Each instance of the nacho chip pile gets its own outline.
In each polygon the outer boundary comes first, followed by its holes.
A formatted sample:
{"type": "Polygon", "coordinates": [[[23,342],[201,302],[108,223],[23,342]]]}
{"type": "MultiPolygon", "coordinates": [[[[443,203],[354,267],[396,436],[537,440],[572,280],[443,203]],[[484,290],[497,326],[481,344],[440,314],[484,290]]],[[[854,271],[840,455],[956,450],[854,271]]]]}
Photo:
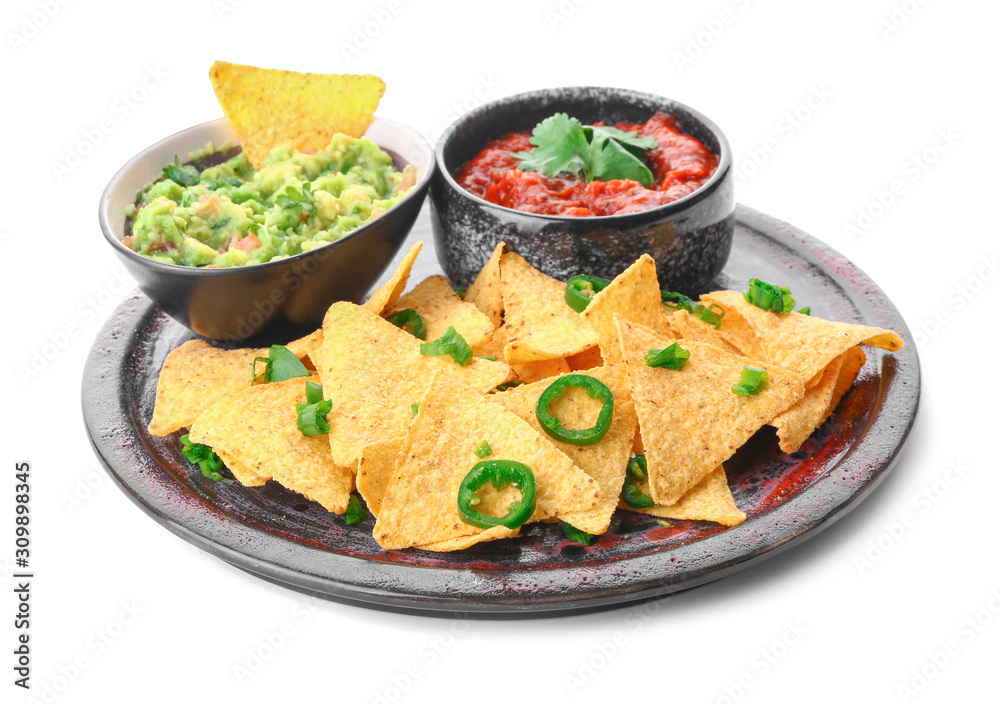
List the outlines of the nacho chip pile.
{"type": "Polygon", "coordinates": [[[257,486],[273,480],[351,521],[352,492],[357,491],[375,519],[373,537],[385,549],[460,550],[485,541],[517,537],[522,522],[557,521],[594,536],[607,531],[618,508],[666,519],[712,521],[731,527],[746,520],[729,487],[724,464],[763,426],[773,426],[782,452],[798,452],[835,410],[866,362],[862,344],[898,351],[903,341],[891,331],[758,308],[736,291],[717,291],[680,306],[664,305],[653,259],[646,254],[595,294],[581,314],[565,303],[564,283],[547,276],[501,242],[465,294],[456,293],[446,278],[434,275],[407,289],[410,271],[422,245],[417,242],[388,281],[360,305],[341,301],[330,306],[322,328],[286,346],[304,364],[294,378],[272,381],[251,370],[251,361],[268,350],[219,350],[202,341],[187,342],[170,353],[161,373],[150,431],[161,436],[190,427],[190,442],[209,445],[243,485],[257,486]],[[307,383],[318,384],[328,412],[313,426],[307,383]],[[478,472],[490,479],[472,494],[461,488],[478,472]]]}

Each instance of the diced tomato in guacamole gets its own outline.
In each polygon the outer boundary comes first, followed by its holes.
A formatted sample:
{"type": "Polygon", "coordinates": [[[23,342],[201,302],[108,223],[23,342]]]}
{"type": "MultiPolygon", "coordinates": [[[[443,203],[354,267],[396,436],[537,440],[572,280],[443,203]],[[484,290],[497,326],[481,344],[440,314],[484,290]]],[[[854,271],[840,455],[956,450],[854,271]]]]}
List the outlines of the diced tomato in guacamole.
{"type": "MultiPolygon", "coordinates": [[[[264,167],[256,171],[242,153],[201,171],[191,165],[172,164],[164,169],[164,178],[147,187],[127,213],[132,229],[124,241],[135,252],[162,262],[187,266],[220,268],[263,263],[309,251],[339,239],[377,217],[401,200],[413,186],[414,167],[408,166],[401,172],[394,167],[391,156],[369,139],[336,134],[325,151],[313,155],[294,151],[288,146],[279,146],[271,152],[264,167]]],[[[191,159],[214,152],[211,144],[191,159]]]]}

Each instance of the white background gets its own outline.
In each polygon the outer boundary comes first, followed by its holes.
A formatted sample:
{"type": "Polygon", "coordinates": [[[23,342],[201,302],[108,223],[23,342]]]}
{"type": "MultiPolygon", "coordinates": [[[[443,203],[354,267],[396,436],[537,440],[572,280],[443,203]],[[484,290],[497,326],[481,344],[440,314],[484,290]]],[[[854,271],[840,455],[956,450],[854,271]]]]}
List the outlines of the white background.
{"type": "Polygon", "coordinates": [[[3,472],[0,476],[0,554],[9,568],[13,557],[13,463],[32,462],[35,590],[33,603],[34,687],[28,694],[12,686],[13,593],[5,572],[0,600],[0,701],[183,701],[431,701],[507,697],[515,701],[614,700],[641,694],[675,702],[982,701],[993,698],[1000,629],[995,438],[998,419],[996,185],[1000,8],[995,3],[900,0],[651,2],[307,3],[248,0],[159,3],[8,0],[0,13],[4,157],[0,175],[3,285],[3,472]],[[657,603],[650,612],[628,609],[558,620],[466,623],[396,615],[308,599],[253,578],[189,546],[148,519],[107,479],[88,446],[78,407],[82,370],[92,340],[117,301],[134,288],[101,237],[96,218],[99,193],[119,166],[145,146],[189,125],[222,116],[206,74],[215,59],[306,71],[376,73],[389,85],[378,114],[405,122],[432,139],[465,108],[504,95],[547,86],[591,84],[628,87],[674,97],[710,115],[729,136],[740,171],[737,200],[810,231],[856,261],[894,300],[919,340],[923,379],[922,410],[903,459],[879,489],[843,521],[794,550],[732,578],[657,603]],[[879,199],[898,180],[898,196],[879,199]]]}

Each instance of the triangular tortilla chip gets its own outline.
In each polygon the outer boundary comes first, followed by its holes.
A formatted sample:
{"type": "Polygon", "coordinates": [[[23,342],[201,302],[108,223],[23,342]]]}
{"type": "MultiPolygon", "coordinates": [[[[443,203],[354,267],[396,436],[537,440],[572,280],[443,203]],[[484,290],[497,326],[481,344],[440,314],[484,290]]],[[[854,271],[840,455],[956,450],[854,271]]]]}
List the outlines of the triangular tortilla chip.
{"type": "MultiPolygon", "coordinates": [[[[730,343],[726,336],[713,326],[693,316],[686,310],[677,310],[670,317],[670,325],[675,337],[712,344],[732,353],[747,356],[743,351],[730,343]]],[[[722,325],[726,322],[724,317],[722,325]]]]}
{"type": "Polygon", "coordinates": [[[671,506],[646,509],[633,508],[622,502],[619,507],[632,511],[666,519],[711,521],[728,526],[735,526],[745,522],[746,514],[739,510],[732,495],[723,466],[719,466],[671,506]]]}
{"type": "Polygon", "coordinates": [[[473,303],[482,312],[489,317],[495,328],[501,327],[504,307],[502,294],[500,262],[505,249],[505,242],[500,242],[477,276],[473,283],[468,287],[463,297],[466,302],[473,303]]]}
{"type": "Polygon", "coordinates": [[[615,313],[635,323],[643,325],[667,337],[673,337],[667,313],[664,307],[656,272],[656,263],[649,254],[643,254],[640,258],[618,276],[605,288],[596,294],[581,315],[593,328],[598,335],[601,355],[607,365],[621,360],[617,331],[613,319],[615,313]]]}
{"type": "Polygon", "coordinates": [[[199,417],[191,428],[190,437],[193,442],[210,445],[224,461],[227,456],[257,476],[271,478],[285,487],[319,503],[329,511],[340,514],[345,513],[353,487],[353,473],[346,467],[336,465],[329,456],[327,439],[322,436],[306,436],[298,429],[296,404],[305,402],[305,378],[294,378],[286,381],[249,386],[219,401],[199,417]]]}
{"type": "Polygon", "coordinates": [[[604,361],[599,347],[596,346],[592,348],[565,358],[567,363],[572,371],[579,371],[604,366],[604,361]]]}
{"type": "Polygon", "coordinates": [[[836,384],[828,407],[823,419],[824,421],[833,414],[843,397],[851,387],[866,361],[866,353],[859,347],[853,347],[841,355],[842,363],[836,384]]]}
{"type": "MultiPolygon", "coordinates": [[[[620,494],[637,427],[637,421],[628,388],[628,381],[624,365],[619,365],[588,370],[585,374],[601,380],[610,388],[616,401],[610,431],[600,442],[589,446],[574,445],[562,442],[545,434],[538,422],[535,410],[539,397],[555,379],[519,386],[489,397],[525,420],[572,460],[574,464],[596,480],[601,489],[601,497],[596,506],[588,510],[564,515],[560,519],[592,535],[606,532],[620,494]]],[[[584,390],[570,387],[550,405],[550,411],[568,428],[583,428],[592,425],[601,407],[601,402],[588,396],[584,390]]]]}
{"type": "Polygon", "coordinates": [[[414,545],[414,549],[438,552],[448,552],[466,549],[480,543],[494,540],[517,537],[520,533],[519,529],[511,530],[501,526],[496,526],[477,534],[421,545],[414,545]]]}
{"type": "Polygon", "coordinates": [[[356,478],[357,490],[365,501],[369,510],[377,518],[379,514],[383,497],[390,481],[396,457],[403,442],[404,437],[398,437],[368,445],[363,448],[360,456],[356,478]]]}
{"type": "Polygon", "coordinates": [[[213,448],[216,453],[239,482],[245,486],[256,487],[264,485],[269,479],[269,477],[259,475],[243,463],[227,453],[223,450],[213,448]]]}
{"type": "MultiPolygon", "coordinates": [[[[213,347],[203,340],[190,340],[177,347],[168,354],[159,375],[152,419],[148,427],[150,434],[164,436],[183,428],[190,428],[197,418],[217,401],[226,396],[251,385],[253,360],[260,356],[268,356],[269,348],[251,348],[228,350],[213,347]]],[[[292,351],[301,357],[306,353],[304,347],[298,346],[292,351]]]]}
{"type": "Polygon", "coordinates": [[[329,439],[333,459],[338,464],[356,468],[362,448],[369,444],[404,435],[412,417],[412,405],[419,402],[437,371],[459,380],[484,393],[515,377],[513,371],[504,363],[474,358],[464,366],[460,366],[449,356],[429,356],[420,353],[421,341],[403,330],[362,308],[346,301],[332,304],[325,317],[320,374],[326,398],[333,400],[334,411],[329,417],[331,428],[329,439]]]}
{"type": "Polygon", "coordinates": [[[649,367],[643,356],[652,348],[662,349],[675,342],[616,316],[623,353],[631,381],[632,396],[640,424],[650,480],[650,492],[657,505],[671,506],[727,459],[760,428],[803,396],[805,386],[794,372],[726,352],[715,346],[688,340],[676,341],[691,355],[681,370],[649,367]],[[731,389],[739,380],[745,364],[763,368],[769,373],[769,386],[757,395],[749,398],[734,394],[731,389]]]}
{"type": "Polygon", "coordinates": [[[286,346],[290,350],[307,365],[311,364],[313,369],[317,369],[319,362],[319,357],[322,347],[322,329],[320,328],[305,336],[289,342],[286,346]]]}
{"type": "Polygon", "coordinates": [[[423,241],[417,241],[400,263],[390,280],[373,292],[369,298],[362,304],[363,308],[377,315],[381,315],[388,309],[395,304],[405,289],[412,266],[422,247],[423,241]]]}
{"type": "Polygon", "coordinates": [[[502,255],[501,266],[505,326],[510,340],[505,349],[505,358],[509,364],[522,364],[556,358],[564,358],[596,346],[598,337],[591,327],[564,300],[564,283],[548,276],[534,268],[521,256],[511,251],[502,255]]]}
{"type": "MultiPolygon", "coordinates": [[[[525,463],[533,470],[536,487],[536,508],[530,521],[556,518],[592,507],[601,496],[598,484],[577,467],[525,421],[472,389],[439,373],[422,401],[397,457],[393,476],[383,497],[373,534],[377,542],[386,550],[433,544],[478,535],[480,540],[491,538],[482,529],[463,522],[457,504],[458,489],[463,479],[480,459],[474,451],[479,442],[486,441],[492,449],[491,460],[509,459],[525,463]]],[[[483,492],[477,510],[493,515],[502,515],[511,499],[519,493],[508,486],[504,491],[483,492]]]]}
{"type": "Polygon", "coordinates": [[[256,168],[260,168],[273,148],[287,142],[301,152],[319,152],[326,148],[335,133],[341,133],[360,138],[370,126],[386,85],[377,75],[315,74],[269,69],[218,61],[210,68],[210,78],[217,97],[229,124],[250,161],[256,168]]]}
{"type": "Polygon", "coordinates": [[[795,453],[815,430],[822,424],[826,417],[843,362],[843,355],[832,360],[823,371],[817,384],[807,390],[803,398],[774,418],[769,424],[776,428],[780,449],[785,453],[795,453]]]}
{"type": "Polygon", "coordinates": [[[454,327],[470,346],[475,347],[488,341],[493,333],[494,327],[489,318],[474,305],[463,301],[454,291],[446,277],[438,275],[427,278],[401,297],[388,309],[387,316],[396,311],[409,308],[417,311],[424,320],[426,327],[425,341],[433,341],[443,336],[449,327],[454,327]]]}
{"type": "Polygon", "coordinates": [[[856,345],[865,344],[892,351],[901,350],[904,343],[894,331],[879,328],[825,320],[814,316],[794,312],[779,314],[763,310],[745,301],[740,293],[731,291],[719,291],[704,295],[703,300],[716,302],[727,310],[723,326],[729,321],[730,311],[746,320],[760,342],[762,360],[785,368],[795,372],[804,379],[811,380],[834,359],[856,345]]]}
{"type": "MultiPolygon", "coordinates": [[[[526,383],[532,382],[571,371],[567,359],[556,358],[549,360],[512,365],[518,379],[526,383]]],[[[496,357],[500,360],[504,360],[504,350],[508,341],[506,326],[496,329],[489,340],[473,348],[475,356],[496,357]]]]}

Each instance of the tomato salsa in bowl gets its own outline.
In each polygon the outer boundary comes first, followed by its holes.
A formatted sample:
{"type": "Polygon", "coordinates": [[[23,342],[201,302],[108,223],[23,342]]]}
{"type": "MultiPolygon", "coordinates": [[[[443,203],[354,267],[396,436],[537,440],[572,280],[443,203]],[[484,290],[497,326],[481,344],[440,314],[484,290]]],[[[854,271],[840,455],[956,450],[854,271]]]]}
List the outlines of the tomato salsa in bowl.
{"type": "Polygon", "coordinates": [[[701,187],[715,172],[720,159],[695,137],[682,132],[672,115],[659,110],[643,123],[620,123],[613,125],[615,129],[653,139],[657,143],[642,154],[654,180],[650,187],[630,178],[588,181],[564,172],[549,176],[539,171],[523,171],[519,155],[532,151],[532,130],[519,130],[490,141],[474,158],[464,164],[454,175],[455,180],[468,191],[490,202],[518,210],[541,214],[582,217],[614,215],[646,210],[678,200],[701,187]]]}
{"type": "Polygon", "coordinates": [[[497,244],[503,240],[548,275],[564,280],[582,273],[612,279],[645,252],[656,259],[661,288],[697,294],[723,269],[731,247],[735,207],[731,152],[724,134],[711,120],[687,106],[664,97],[609,87],[569,87],[539,90],[503,98],[466,113],[448,128],[435,147],[437,169],[431,183],[432,222],[438,255],[446,274],[459,285],[469,284],[497,244]],[[588,146],[578,140],[576,150],[565,150],[537,139],[542,123],[555,119],[549,133],[567,134],[581,129],[595,153],[587,155],[588,146]],[[606,170],[610,149],[618,162],[636,156],[624,171],[606,170]]]}

